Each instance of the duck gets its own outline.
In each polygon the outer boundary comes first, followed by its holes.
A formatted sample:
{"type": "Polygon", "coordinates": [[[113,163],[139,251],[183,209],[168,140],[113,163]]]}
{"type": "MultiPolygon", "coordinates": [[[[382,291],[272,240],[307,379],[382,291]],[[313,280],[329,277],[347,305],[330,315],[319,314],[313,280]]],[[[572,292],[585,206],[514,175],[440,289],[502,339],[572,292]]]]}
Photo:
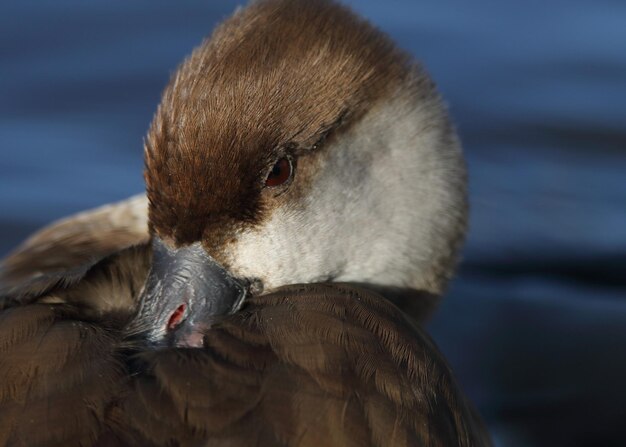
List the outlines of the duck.
{"type": "Polygon", "coordinates": [[[0,269],[0,428],[0,445],[100,445],[357,446],[372,445],[487,446],[491,444],[483,422],[456,382],[450,367],[420,324],[436,306],[454,270],[467,227],[467,179],[459,140],[435,85],[422,66],[368,22],[333,0],[256,0],[223,22],[178,68],[165,89],[144,143],[146,193],[63,219],[34,234],[4,260],[0,269]]]}

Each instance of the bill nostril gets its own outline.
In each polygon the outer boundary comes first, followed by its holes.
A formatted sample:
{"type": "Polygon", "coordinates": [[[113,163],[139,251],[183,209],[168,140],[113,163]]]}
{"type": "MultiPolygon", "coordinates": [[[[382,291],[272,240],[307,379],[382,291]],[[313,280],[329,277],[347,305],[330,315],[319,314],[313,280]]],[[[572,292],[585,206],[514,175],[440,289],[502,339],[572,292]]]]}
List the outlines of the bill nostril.
{"type": "Polygon", "coordinates": [[[174,330],[183,320],[185,315],[186,308],[186,304],[180,304],[176,309],[171,315],[168,321],[167,326],[167,330],[170,331],[174,330]]]}

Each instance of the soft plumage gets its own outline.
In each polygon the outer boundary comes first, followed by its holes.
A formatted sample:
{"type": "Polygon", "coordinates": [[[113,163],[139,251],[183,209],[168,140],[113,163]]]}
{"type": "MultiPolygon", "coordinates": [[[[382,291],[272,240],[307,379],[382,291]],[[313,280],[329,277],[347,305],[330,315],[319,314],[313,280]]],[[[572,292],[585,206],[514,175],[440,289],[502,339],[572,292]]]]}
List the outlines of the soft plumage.
{"type": "Polygon", "coordinates": [[[448,366],[430,339],[415,323],[433,308],[452,273],[466,227],[466,178],[458,140],[434,85],[423,69],[379,31],[344,7],[327,0],[259,0],[229,19],[180,66],[167,88],[146,139],[146,195],[74,216],[41,230],[3,261],[0,273],[0,444],[12,446],[94,445],[269,446],[487,446],[490,442],[480,421],[456,385],[448,366]],[[289,170],[279,183],[267,182],[279,166],[289,170]]]}
{"type": "MultiPolygon", "coordinates": [[[[487,445],[486,436],[477,418],[457,388],[448,367],[428,337],[385,299],[368,291],[343,284],[293,285],[269,295],[251,299],[239,313],[224,318],[207,333],[205,349],[172,349],[154,352],[137,352],[134,342],[125,337],[119,314],[105,314],[99,319],[85,318],[78,309],[64,305],[37,304],[9,309],[0,314],[0,373],[4,379],[0,386],[1,438],[3,445],[91,445],[100,439],[100,445],[209,445],[360,446],[364,445],[397,446],[405,445],[458,446],[487,445]]],[[[135,249],[125,254],[133,258],[139,255],[135,249]]]]}

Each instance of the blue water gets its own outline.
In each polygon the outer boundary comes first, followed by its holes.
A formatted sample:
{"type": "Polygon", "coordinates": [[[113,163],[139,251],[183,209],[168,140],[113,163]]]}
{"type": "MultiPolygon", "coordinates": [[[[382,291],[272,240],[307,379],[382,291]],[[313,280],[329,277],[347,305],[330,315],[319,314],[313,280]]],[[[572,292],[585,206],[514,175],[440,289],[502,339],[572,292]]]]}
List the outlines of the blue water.
{"type": "MultiPolygon", "coordinates": [[[[430,328],[468,393],[481,409],[499,446],[594,446],[625,445],[621,429],[626,417],[626,124],[626,2],[604,0],[502,1],[406,0],[348,2],[423,61],[443,91],[463,139],[471,175],[472,225],[461,272],[430,328]]],[[[0,13],[0,253],[5,253],[31,231],[51,220],[79,210],[126,197],[142,189],[142,139],[165,83],[178,62],[235,6],[229,1],[186,1],[87,2],[76,0],[41,0],[37,2],[1,2],[0,13]]]]}

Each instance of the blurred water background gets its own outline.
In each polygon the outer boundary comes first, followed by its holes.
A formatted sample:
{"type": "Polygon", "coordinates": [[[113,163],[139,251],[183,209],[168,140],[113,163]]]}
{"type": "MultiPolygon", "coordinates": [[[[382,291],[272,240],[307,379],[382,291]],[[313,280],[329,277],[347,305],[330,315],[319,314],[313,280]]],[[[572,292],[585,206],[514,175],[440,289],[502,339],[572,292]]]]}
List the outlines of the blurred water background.
{"type": "MultiPolygon", "coordinates": [[[[498,446],[625,446],[623,428],[626,412],[626,2],[615,0],[494,1],[422,0],[350,0],[354,9],[372,20],[427,65],[448,102],[464,143],[471,176],[471,230],[461,270],[430,329],[462,384],[485,417],[498,446]]],[[[35,229],[67,214],[126,197],[142,190],[142,139],[171,71],[214,26],[234,9],[236,2],[210,0],[177,2],[161,0],[125,2],[87,2],[79,0],[41,0],[37,2],[1,2],[0,7],[0,254],[4,254],[35,229]]]]}

